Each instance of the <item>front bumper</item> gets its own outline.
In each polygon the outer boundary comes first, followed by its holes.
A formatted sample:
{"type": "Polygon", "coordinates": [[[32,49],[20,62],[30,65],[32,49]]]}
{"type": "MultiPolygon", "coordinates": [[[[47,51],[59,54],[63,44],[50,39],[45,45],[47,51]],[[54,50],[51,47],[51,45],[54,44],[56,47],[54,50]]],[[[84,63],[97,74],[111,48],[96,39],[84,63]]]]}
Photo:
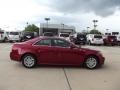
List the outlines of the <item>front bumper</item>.
{"type": "Polygon", "coordinates": [[[14,61],[20,61],[21,57],[21,55],[19,55],[19,54],[14,52],[10,52],[10,59],[14,61]]]}

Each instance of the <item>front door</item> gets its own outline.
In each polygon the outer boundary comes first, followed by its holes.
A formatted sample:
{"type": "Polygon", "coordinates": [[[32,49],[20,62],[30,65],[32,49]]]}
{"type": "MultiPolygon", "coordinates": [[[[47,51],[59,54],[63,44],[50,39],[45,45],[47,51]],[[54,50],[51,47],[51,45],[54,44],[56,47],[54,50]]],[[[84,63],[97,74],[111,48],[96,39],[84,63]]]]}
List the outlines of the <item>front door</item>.
{"type": "Polygon", "coordinates": [[[34,46],[36,49],[39,61],[38,62],[38,63],[43,64],[58,64],[58,62],[59,64],[58,57],[56,54],[56,49],[51,46],[51,39],[45,39],[38,41],[34,46]]]}
{"type": "Polygon", "coordinates": [[[54,40],[54,44],[56,47],[57,53],[59,53],[58,56],[60,57],[58,57],[60,60],[62,64],[67,65],[67,64],[72,65],[80,65],[82,58],[83,53],[82,52],[80,49],[76,48],[70,48],[70,43],[65,40],[60,39],[56,39],[54,40]]]}

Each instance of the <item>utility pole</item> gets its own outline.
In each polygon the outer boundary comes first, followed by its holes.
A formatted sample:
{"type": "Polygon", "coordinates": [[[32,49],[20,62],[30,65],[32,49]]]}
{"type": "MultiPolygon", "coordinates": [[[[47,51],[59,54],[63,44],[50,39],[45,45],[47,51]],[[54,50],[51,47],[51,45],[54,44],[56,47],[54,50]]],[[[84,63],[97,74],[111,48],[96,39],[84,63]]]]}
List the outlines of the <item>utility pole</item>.
{"type": "Polygon", "coordinates": [[[61,23],[62,27],[62,28],[64,32],[64,25],[66,25],[62,23],[62,25],[61,23]]]}
{"type": "Polygon", "coordinates": [[[87,35],[89,32],[89,28],[91,27],[87,27],[87,35]]]}
{"type": "Polygon", "coordinates": [[[50,18],[45,18],[47,25],[47,30],[48,28],[48,21],[50,21],[50,18]]]}
{"type": "MultiPolygon", "coordinates": [[[[95,24],[99,21],[97,20],[93,20],[94,28],[95,31],[96,29],[96,27],[99,26],[95,24]]],[[[95,35],[95,32],[94,33],[95,35]]]]}
{"type": "Polygon", "coordinates": [[[108,33],[109,29],[106,29],[107,36],[108,34],[109,36],[109,31],[108,33]]]}
{"type": "Polygon", "coordinates": [[[94,26],[94,30],[96,30],[97,25],[95,24],[99,21],[97,20],[93,20],[94,26]]]}

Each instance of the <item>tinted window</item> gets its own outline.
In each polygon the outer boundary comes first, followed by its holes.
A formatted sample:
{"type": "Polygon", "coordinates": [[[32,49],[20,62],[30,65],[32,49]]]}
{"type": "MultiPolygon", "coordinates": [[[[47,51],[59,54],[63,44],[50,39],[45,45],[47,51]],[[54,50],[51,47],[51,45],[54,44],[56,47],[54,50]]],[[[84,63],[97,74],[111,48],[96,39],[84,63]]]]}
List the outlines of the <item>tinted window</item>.
{"type": "Polygon", "coordinates": [[[87,38],[85,37],[87,36],[83,35],[78,34],[77,37],[80,38],[87,38]]]}
{"type": "Polygon", "coordinates": [[[50,46],[51,44],[51,40],[49,39],[43,39],[45,40],[41,40],[34,45],[45,45],[50,46]]]}
{"type": "Polygon", "coordinates": [[[3,34],[5,32],[0,32],[0,34],[3,34]]]}
{"type": "Polygon", "coordinates": [[[32,32],[24,32],[23,34],[23,38],[26,39],[30,39],[34,38],[34,33],[32,32]]]}
{"type": "Polygon", "coordinates": [[[34,33],[30,32],[25,32],[24,34],[25,36],[28,35],[34,36],[34,33]]]}
{"type": "Polygon", "coordinates": [[[19,35],[19,33],[17,32],[10,32],[10,35],[19,35]]]}
{"type": "Polygon", "coordinates": [[[70,45],[70,43],[64,40],[58,39],[54,39],[53,41],[53,45],[56,46],[65,47],[69,47],[70,45]]]}
{"type": "Polygon", "coordinates": [[[102,36],[95,35],[94,38],[102,38],[102,36]]]}
{"type": "Polygon", "coordinates": [[[48,33],[44,33],[44,36],[53,36],[53,33],[47,32],[48,33]]]}
{"type": "Polygon", "coordinates": [[[69,34],[60,34],[60,37],[69,37],[69,34]]]}
{"type": "Polygon", "coordinates": [[[108,38],[113,38],[113,39],[117,37],[115,36],[108,36],[108,38]]]}

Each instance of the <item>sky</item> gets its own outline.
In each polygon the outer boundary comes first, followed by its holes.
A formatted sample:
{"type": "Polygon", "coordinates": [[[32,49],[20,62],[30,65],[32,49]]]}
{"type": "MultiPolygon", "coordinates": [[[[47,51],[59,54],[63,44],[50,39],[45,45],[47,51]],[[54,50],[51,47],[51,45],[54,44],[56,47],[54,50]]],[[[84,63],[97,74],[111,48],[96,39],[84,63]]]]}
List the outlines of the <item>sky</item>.
{"type": "Polygon", "coordinates": [[[30,24],[34,24],[38,26],[39,28],[40,24],[41,23],[45,23],[47,22],[43,19],[47,17],[51,19],[50,20],[49,23],[54,24],[60,24],[65,23],[63,24],[68,25],[75,26],[77,32],[80,32],[87,29],[87,27],[90,27],[89,30],[93,29],[93,20],[98,20],[97,25],[97,29],[101,31],[102,32],[106,32],[106,30],[107,28],[109,32],[120,32],[120,0],[63,0],[65,1],[61,0],[0,0],[0,28],[1,28],[5,30],[23,30],[27,25],[27,21],[29,25],[30,24]]]}

